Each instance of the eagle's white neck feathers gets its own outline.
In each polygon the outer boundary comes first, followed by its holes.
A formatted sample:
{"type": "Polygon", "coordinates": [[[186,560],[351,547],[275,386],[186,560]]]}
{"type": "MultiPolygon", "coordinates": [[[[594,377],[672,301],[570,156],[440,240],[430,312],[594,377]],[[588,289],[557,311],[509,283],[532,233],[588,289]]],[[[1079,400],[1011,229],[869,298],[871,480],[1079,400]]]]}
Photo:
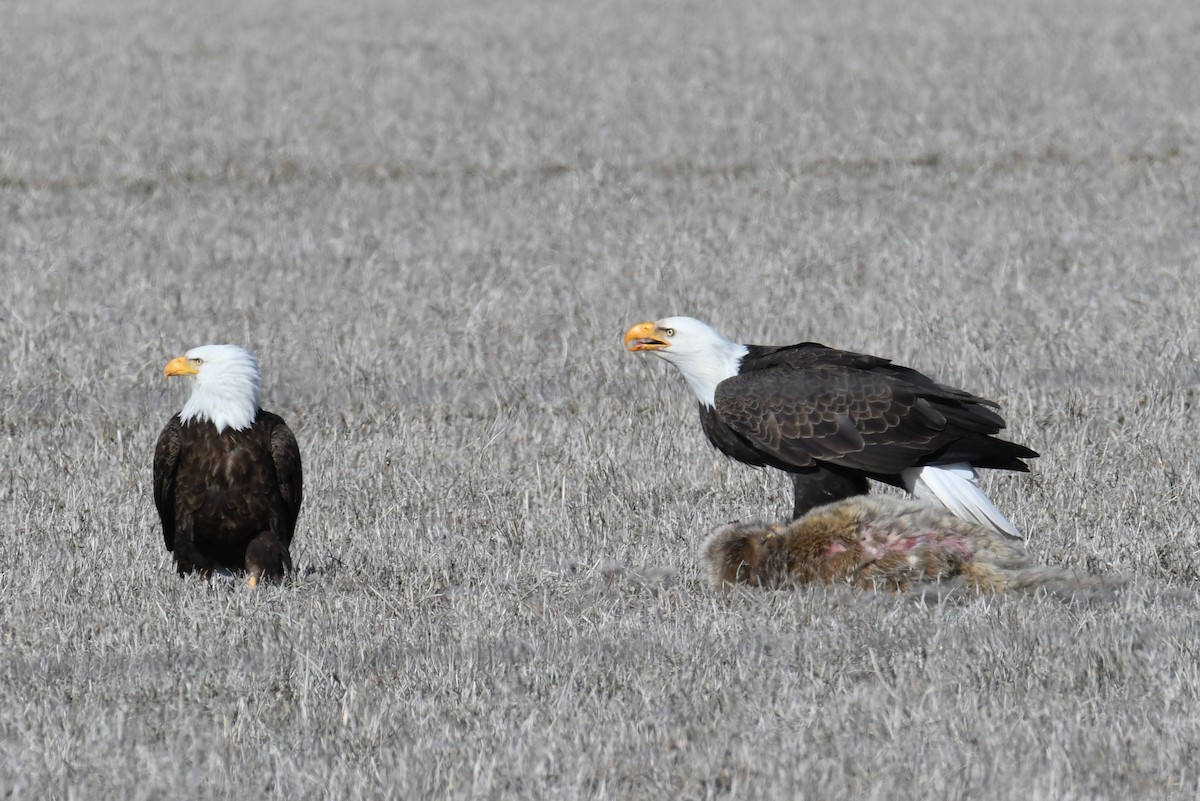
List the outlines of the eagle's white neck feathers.
{"type": "Polygon", "coordinates": [[[261,374],[256,358],[244,349],[233,345],[207,345],[191,349],[185,355],[187,359],[200,361],[198,372],[191,377],[192,391],[180,414],[181,422],[187,423],[193,420],[211,422],[220,433],[227,427],[236,430],[248,428],[253,422],[258,412],[261,374]]]}
{"type": "Polygon", "coordinates": [[[715,391],[719,383],[738,374],[741,361],[749,349],[743,344],[732,342],[706,323],[689,317],[669,317],[655,322],[660,330],[674,332],[666,338],[668,347],[652,351],[655,355],[673,364],[682,374],[696,397],[703,406],[715,407],[715,391]]]}

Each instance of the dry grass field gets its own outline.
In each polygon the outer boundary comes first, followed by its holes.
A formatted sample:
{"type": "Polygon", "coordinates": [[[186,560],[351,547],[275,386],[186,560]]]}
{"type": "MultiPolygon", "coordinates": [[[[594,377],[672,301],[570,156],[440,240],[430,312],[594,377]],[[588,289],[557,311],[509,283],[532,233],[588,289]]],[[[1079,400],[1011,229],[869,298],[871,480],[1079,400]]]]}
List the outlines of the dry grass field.
{"type": "Polygon", "coordinates": [[[1200,562],[1196,441],[1200,427],[1200,6],[1188,0],[857,1],[845,3],[602,0],[594,3],[8,0],[0,40],[0,798],[1044,799],[1195,798],[1200,791],[1200,562]],[[686,385],[666,364],[621,350],[627,325],[672,313],[698,315],[746,342],[816,341],[888,356],[1003,403],[1012,437],[1042,452],[1029,476],[989,475],[988,492],[1025,531],[1037,560],[1130,579],[1115,600],[1069,604],[1047,597],[959,597],[940,602],[835,590],[713,593],[701,580],[695,552],[706,532],[730,519],[779,518],[791,507],[787,480],[725,460],[703,441],[686,385]],[[294,551],[302,575],[281,587],[175,578],[150,497],[150,451],[185,390],[160,379],[163,363],[193,345],[227,340],[255,350],[264,364],[264,404],[289,420],[305,456],[306,496],[294,551]]]}

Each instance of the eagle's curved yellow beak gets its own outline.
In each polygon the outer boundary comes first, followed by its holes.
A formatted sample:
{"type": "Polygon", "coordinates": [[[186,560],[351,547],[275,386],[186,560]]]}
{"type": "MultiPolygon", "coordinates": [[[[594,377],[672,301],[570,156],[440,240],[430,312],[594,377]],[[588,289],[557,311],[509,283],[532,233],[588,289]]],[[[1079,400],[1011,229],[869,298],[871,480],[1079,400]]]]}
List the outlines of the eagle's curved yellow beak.
{"type": "Polygon", "coordinates": [[[199,367],[196,361],[187,359],[185,356],[179,356],[166,364],[163,371],[163,375],[164,379],[172,376],[181,376],[194,375],[198,373],[199,367]]]}
{"type": "Polygon", "coordinates": [[[643,322],[629,328],[624,337],[625,348],[632,352],[663,349],[670,345],[659,334],[659,330],[654,322],[643,322]]]}

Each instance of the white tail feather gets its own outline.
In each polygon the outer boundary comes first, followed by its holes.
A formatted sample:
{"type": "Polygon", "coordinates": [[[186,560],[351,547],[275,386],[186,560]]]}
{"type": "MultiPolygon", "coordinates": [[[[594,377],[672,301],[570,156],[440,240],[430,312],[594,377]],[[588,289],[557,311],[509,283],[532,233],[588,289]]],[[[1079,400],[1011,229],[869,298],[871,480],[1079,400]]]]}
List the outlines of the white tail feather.
{"type": "Polygon", "coordinates": [[[935,466],[931,465],[903,470],[902,477],[908,490],[918,499],[937,501],[959,518],[1017,538],[1021,537],[1018,530],[979,489],[977,474],[970,464],[964,462],[935,466]]]}

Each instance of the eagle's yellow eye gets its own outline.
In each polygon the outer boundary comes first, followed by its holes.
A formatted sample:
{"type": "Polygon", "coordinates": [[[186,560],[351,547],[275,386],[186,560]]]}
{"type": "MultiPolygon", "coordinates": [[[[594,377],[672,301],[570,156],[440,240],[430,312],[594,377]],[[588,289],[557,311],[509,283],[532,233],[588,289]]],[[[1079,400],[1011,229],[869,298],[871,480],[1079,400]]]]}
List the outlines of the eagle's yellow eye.
{"type": "Polygon", "coordinates": [[[675,330],[672,328],[668,328],[663,330],[667,337],[673,337],[675,334],[675,330]]]}

